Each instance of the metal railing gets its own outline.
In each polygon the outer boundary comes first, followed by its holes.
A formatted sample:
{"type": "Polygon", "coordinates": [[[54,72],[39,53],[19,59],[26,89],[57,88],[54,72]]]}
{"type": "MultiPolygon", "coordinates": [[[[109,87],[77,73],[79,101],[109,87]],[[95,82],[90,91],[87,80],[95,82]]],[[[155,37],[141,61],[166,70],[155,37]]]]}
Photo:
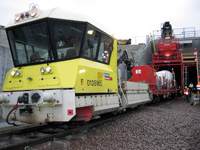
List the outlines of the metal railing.
{"type": "MultiPolygon", "coordinates": [[[[177,28],[173,29],[173,36],[175,36],[177,38],[185,38],[196,37],[200,37],[200,30],[195,30],[195,27],[190,27],[186,28],[177,28]]],[[[153,38],[156,39],[160,38],[161,36],[161,30],[154,30],[153,33],[153,38]]]]}

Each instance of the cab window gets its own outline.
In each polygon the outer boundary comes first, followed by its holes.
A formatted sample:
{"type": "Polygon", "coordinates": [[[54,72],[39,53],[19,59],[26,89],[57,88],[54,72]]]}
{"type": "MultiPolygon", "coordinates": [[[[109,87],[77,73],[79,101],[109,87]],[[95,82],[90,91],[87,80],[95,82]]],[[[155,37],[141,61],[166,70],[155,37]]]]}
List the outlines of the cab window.
{"type": "Polygon", "coordinates": [[[82,42],[85,25],[81,23],[75,22],[65,22],[55,21],[53,26],[54,28],[54,38],[57,52],[58,60],[69,59],[75,58],[79,56],[81,44],[82,42]]]}
{"type": "Polygon", "coordinates": [[[86,58],[88,58],[94,60],[96,59],[98,48],[100,37],[100,33],[96,31],[93,29],[89,28],[87,31],[87,34],[84,47],[83,50],[82,56],[86,58]]]}

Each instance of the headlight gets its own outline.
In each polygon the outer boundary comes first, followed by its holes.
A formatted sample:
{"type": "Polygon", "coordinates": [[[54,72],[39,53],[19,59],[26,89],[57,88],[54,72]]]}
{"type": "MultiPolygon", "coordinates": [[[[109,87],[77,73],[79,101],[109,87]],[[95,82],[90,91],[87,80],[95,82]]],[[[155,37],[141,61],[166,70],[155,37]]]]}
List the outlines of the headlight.
{"type": "Polygon", "coordinates": [[[15,72],[14,70],[11,72],[11,76],[15,76],[15,72]]]}
{"type": "Polygon", "coordinates": [[[49,65],[46,69],[47,72],[49,73],[51,71],[51,67],[49,65]]]}
{"type": "Polygon", "coordinates": [[[18,69],[16,72],[17,77],[18,76],[20,75],[20,71],[18,69]]]}
{"type": "Polygon", "coordinates": [[[40,70],[41,73],[43,74],[45,72],[45,68],[43,66],[40,70]]]}

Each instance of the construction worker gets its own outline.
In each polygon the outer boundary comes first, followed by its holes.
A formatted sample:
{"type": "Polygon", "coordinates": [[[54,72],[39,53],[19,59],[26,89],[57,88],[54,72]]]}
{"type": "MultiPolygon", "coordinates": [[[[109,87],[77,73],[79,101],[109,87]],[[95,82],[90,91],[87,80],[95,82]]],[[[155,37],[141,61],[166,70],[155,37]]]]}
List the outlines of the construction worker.
{"type": "Polygon", "coordinates": [[[185,86],[184,93],[184,98],[188,104],[189,102],[189,91],[190,93],[189,88],[186,87],[188,86],[185,86]]]}
{"type": "Polygon", "coordinates": [[[194,91],[194,86],[192,82],[189,84],[189,88],[190,92],[190,94],[193,89],[194,91]]]}

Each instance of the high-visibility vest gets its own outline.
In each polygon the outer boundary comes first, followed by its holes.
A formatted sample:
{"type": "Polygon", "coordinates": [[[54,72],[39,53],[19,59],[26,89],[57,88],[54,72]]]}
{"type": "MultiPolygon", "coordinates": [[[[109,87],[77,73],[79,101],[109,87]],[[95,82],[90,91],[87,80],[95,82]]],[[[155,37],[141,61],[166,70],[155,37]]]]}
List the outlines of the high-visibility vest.
{"type": "MultiPolygon", "coordinates": [[[[196,86],[197,90],[200,90],[200,84],[199,82],[196,86]]],[[[198,77],[199,79],[199,76],[198,77]]]]}
{"type": "Polygon", "coordinates": [[[189,95],[189,89],[185,89],[184,91],[184,95],[189,95]]]}

